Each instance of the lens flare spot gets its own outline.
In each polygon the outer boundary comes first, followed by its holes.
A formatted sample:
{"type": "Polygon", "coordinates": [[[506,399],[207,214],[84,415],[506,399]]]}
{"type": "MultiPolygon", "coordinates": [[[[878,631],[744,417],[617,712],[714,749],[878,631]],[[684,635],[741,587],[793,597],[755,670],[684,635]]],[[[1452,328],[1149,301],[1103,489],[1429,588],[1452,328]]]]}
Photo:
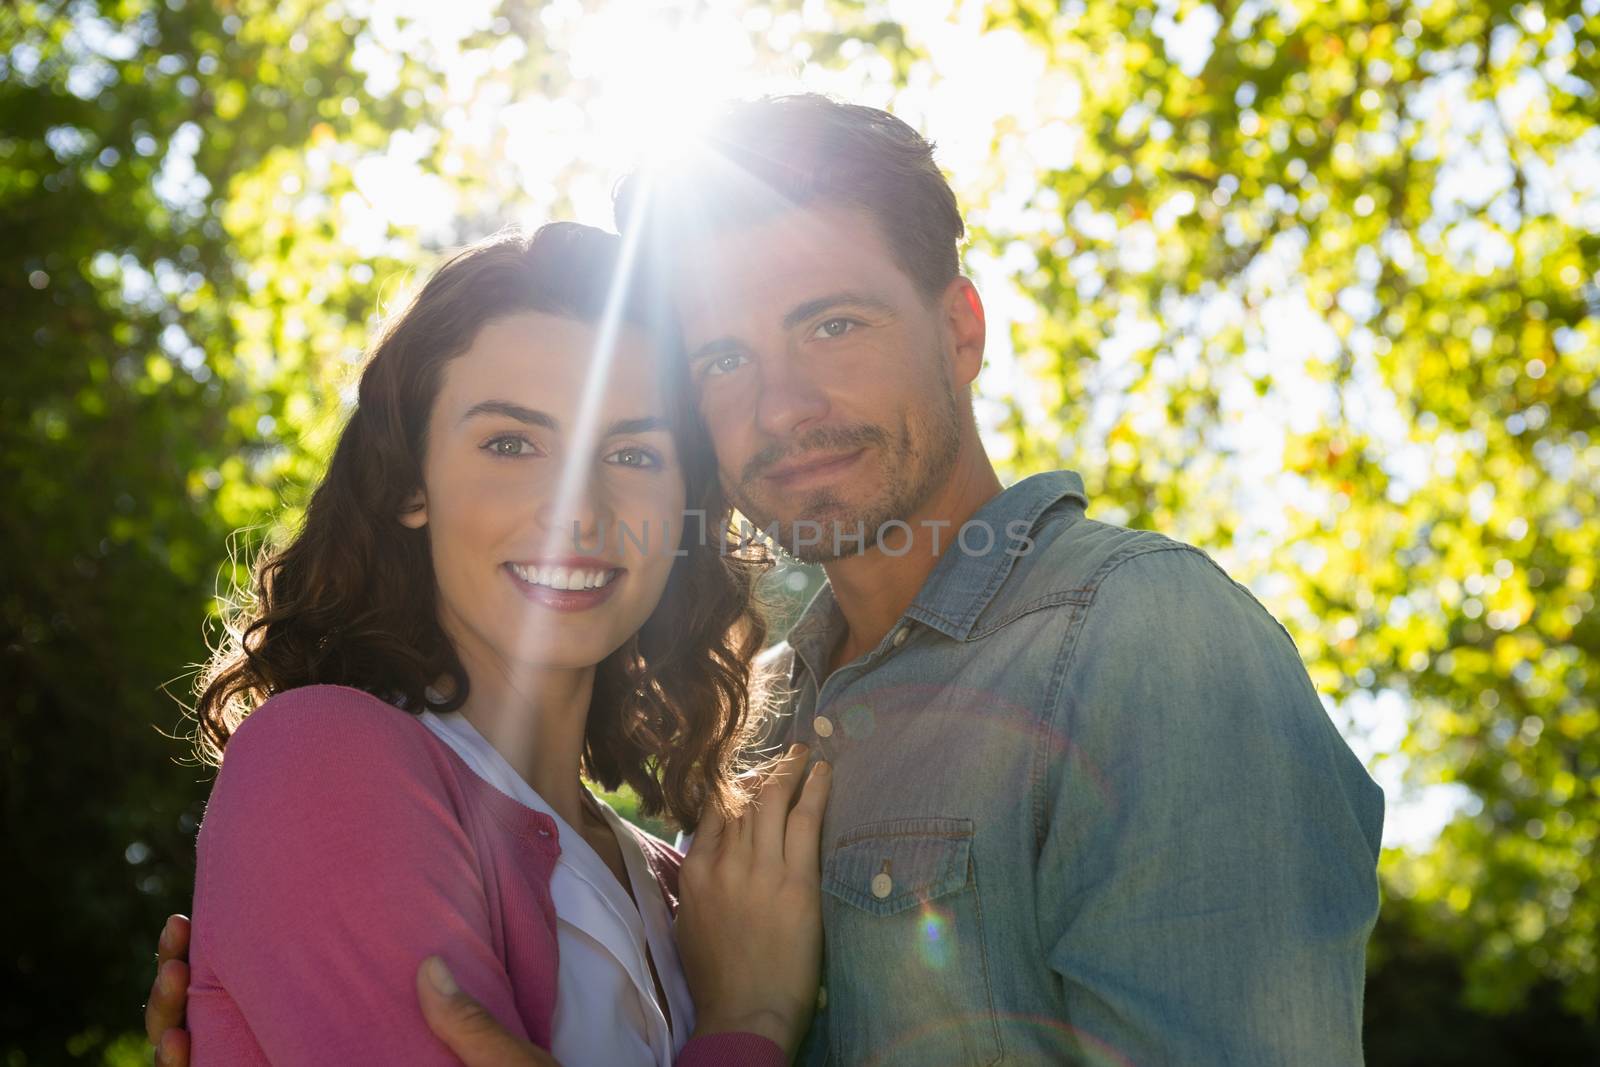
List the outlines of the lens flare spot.
{"type": "Polygon", "coordinates": [[[874,715],[871,707],[865,704],[855,704],[844,711],[842,718],[845,731],[853,740],[863,740],[871,735],[874,729],[874,715]]]}
{"type": "Polygon", "coordinates": [[[924,903],[919,914],[918,927],[918,946],[923,963],[935,971],[944,969],[952,960],[955,951],[950,939],[950,925],[948,917],[930,903],[924,903]]]}

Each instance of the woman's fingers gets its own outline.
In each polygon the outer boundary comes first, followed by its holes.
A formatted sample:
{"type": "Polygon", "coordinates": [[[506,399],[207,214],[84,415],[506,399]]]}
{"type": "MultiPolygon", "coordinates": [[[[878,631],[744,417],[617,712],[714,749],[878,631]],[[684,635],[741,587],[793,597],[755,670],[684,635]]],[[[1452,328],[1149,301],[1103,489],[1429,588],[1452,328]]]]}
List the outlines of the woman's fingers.
{"type": "Polygon", "coordinates": [[[807,749],[803,744],[794,744],[765,780],[756,799],[754,811],[745,815],[752,825],[753,845],[759,857],[781,861],[785,843],[785,827],[794,793],[803,779],[807,749]]]}
{"type": "Polygon", "coordinates": [[[792,869],[805,871],[814,875],[819,870],[820,833],[831,784],[831,768],[828,763],[820,761],[813,765],[805,782],[798,801],[788,815],[784,845],[784,858],[792,869]]]}
{"type": "Polygon", "coordinates": [[[726,821],[720,811],[714,803],[705,803],[699,822],[695,827],[688,855],[705,857],[714,856],[726,831],[726,821]]]}

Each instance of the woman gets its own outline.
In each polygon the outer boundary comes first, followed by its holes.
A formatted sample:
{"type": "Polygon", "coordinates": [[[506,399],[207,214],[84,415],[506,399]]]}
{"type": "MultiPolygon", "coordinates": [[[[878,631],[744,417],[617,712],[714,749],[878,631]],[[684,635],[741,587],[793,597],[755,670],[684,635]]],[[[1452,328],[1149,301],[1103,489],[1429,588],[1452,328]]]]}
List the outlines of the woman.
{"type": "Polygon", "coordinates": [[[362,376],[358,402],[296,538],[258,568],[253,603],[203,678],[197,712],[202,748],[222,762],[199,838],[188,1011],[195,1063],[453,1062],[427,1028],[414,998],[418,962],[431,955],[496,1017],[565,1064],[783,1063],[794,1053],[814,1001],[819,959],[817,837],[828,777],[819,763],[802,786],[804,752],[790,752],[752,798],[738,759],[752,732],[748,669],[765,636],[750,594],[759,566],[703,534],[727,527],[713,456],[691,410],[687,385],[644,296],[611,294],[619,240],[587,227],[559,224],[478,245],[445,264],[376,342],[362,376]],[[678,854],[624,822],[582,787],[580,771],[609,788],[631,785],[644,809],[698,829],[673,930],[678,854]],[[706,525],[685,523],[685,508],[705,510],[706,525]]]}

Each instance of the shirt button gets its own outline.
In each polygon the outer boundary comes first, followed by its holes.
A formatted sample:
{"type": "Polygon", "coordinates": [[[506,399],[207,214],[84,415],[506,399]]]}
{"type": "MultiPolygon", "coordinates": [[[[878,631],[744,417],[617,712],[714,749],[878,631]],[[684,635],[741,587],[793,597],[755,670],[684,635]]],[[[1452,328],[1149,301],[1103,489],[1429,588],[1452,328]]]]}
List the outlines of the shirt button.
{"type": "Polygon", "coordinates": [[[879,873],[872,878],[871,885],[871,890],[874,896],[879,899],[885,899],[891,894],[893,887],[892,877],[886,873],[879,873]]]}
{"type": "Polygon", "coordinates": [[[819,987],[816,1004],[816,1010],[819,1012],[825,1011],[827,1004],[827,991],[825,986],[819,987]]]}
{"type": "Polygon", "coordinates": [[[892,640],[893,646],[898,647],[902,646],[908,637],[909,626],[904,626],[896,632],[892,640]]]}
{"type": "Polygon", "coordinates": [[[831,737],[834,731],[834,726],[830,719],[819,715],[814,720],[814,729],[817,736],[821,738],[827,738],[831,737]]]}

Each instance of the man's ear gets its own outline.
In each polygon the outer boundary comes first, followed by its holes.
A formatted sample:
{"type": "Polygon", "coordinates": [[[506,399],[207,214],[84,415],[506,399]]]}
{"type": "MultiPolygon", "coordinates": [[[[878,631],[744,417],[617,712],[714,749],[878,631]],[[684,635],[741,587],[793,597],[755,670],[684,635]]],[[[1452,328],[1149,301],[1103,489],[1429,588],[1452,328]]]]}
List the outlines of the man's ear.
{"type": "Polygon", "coordinates": [[[427,525],[427,514],[425,492],[421,489],[417,489],[406,501],[401,508],[398,519],[402,525],[412,529],[420,529],[427,525]]]}
{"type": "Polygon", "coordinates": [[[953,280],[944,292],[941,302],[941,309],[952,340],[953,365],[951,369],[954,384],[959,387],[970,385],[976,378],[982,366],[986,334],[986,316],[978,291],[970,279],[963,276],[953,280]]]}

